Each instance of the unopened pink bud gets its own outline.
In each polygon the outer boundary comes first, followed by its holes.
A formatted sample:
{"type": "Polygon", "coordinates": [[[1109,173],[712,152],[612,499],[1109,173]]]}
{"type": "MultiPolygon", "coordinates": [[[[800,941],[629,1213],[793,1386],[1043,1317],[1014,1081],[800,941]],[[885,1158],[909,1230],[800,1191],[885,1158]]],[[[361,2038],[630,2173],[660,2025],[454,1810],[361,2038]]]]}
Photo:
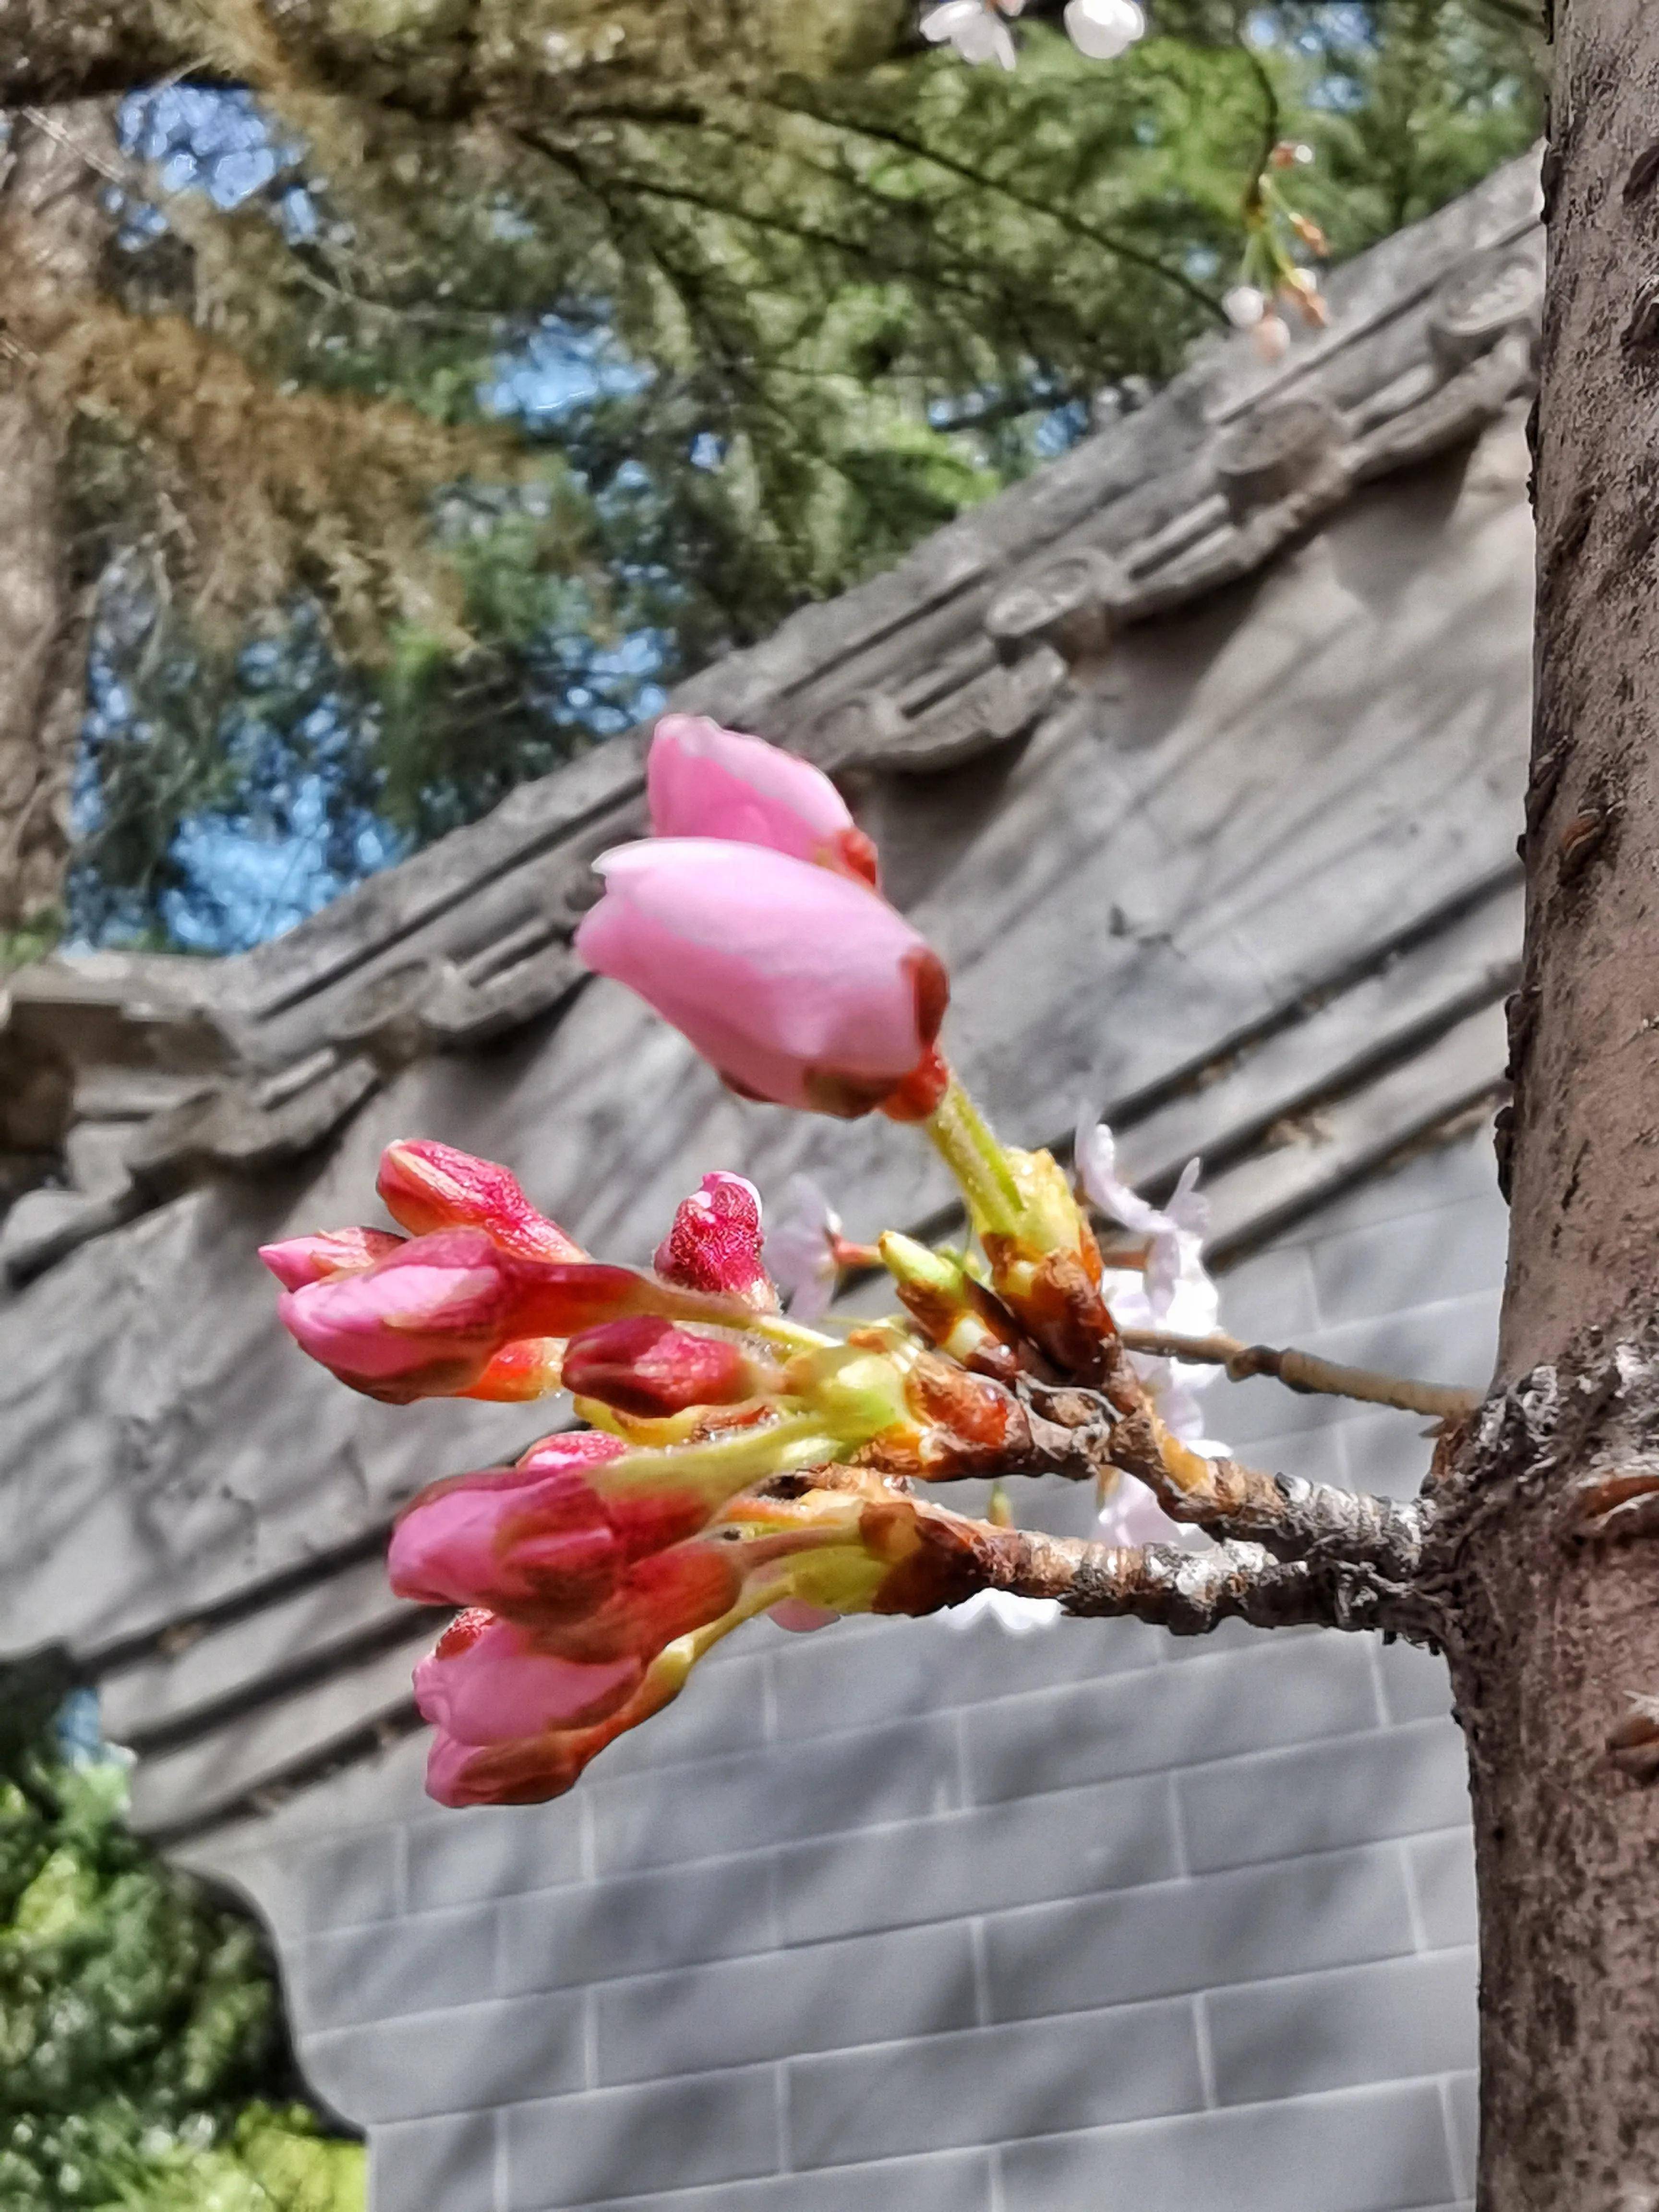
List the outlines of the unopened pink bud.
{"type": "Polygon", "coordinates": [[[577,948],[591,967],[632,988],[683,1034],[742,1096],[854,1118],[886,1104],[929,1064],[950,992],[943,964],[913,927],[870,889],[787,854],[700,838],[649,841],[612,850],[595,864],[606,880],[605,895],[580,926],[577,948]]]}
{"type": "Polygon", "coordinates": [[[515,1467],[459,1476],[434,1485],[404,1510],[393,1530],[388,1558],[389,1579],[396,1595],[420,1603],[474,1606],[579,1617],[610,1597],[629,1561],[629,1552],[591,1479],[609,1462],[623,1455],[627,1448],[620,1440],[593,1431],[548,1437],[515,1467]]]}
{"type": "Polygon", "coordinates": [[[562,1389],[563,1341],[558,1338],[532,1338],[508,1344],[495,1353],[477,1382],[458,1395],[486,1402],[517,1404],[534,1402],[562,1389]]]}
{"type": "Polygon", "coordinates": [[[655,1552],[634,1564],[605,1604],[580,1620],[548,1626],[541,1633],[544,1648],[587,1665],[600,1665],[631,1655],[648,1662],[669,1644],[722,1617],[738,1602],[742,1592],[744,1560],[738,1546],[715,1539],[703,1537],[655,1552]]]}
{"type": "Polygon", "coordinates": [[[394,1141],[383,1153],[377,1184],[379,1194],[395,1219],[417,1237],[459,1227],[483,1230],[501,1249],[524,1258],[561,1261],[583,1259],[582,1249],[532,1206],[515,1177],[506,1168],[428,1139],[394,1141]]]}
{"type": "Polygon", "coordinates": [[[464,1613],[415,1671],[415,1695],[423,1717],[464,1743],[478,1746],[509,1741],[554,1729],[587,1726],[603,1719],[626,1702],[642,1680],[647,1661],[629,1654],[591,1664],[539,1650],[532,1632],[482,1610],[464,1613]]]}
{"type": "Polygon", "coordinates": [[[762,739],[727,731],[707,717],[670,715],[658,721],[647,763],[647,787],[653,834],[661,838],[714,838],[766,848],[844,872],[874,886],[879,877],[875,847],[857,826],[836,788],[819,769],[762,739]]]}
{"type": "Polygon", "coordinates": [[[483,1230],[452,1230],[404,1242],[367,1272],[306,1285],[279,1300],[279,1315],[301,1347],[350,1387],[391,1403],[466,1392],[478,1387],[502,1348],[520,1340],[559,1338],[632,1314],[653,1312],[678,1296],[682,1309],[691,1301],[639,1271],[588,1261],[550,1261],[521,1258],[505,1251],[483,1230]]]}
{"type": "Polygon", "coordinates": [[[738,1346],[728,1340],[698,1335],[654,1316],[638,1316],[585,1331],[568,1342],[562,1364],[564,1386],[578,1397],[592,1399],[623,1413],[646,1419],[666,1419],[694,1407],[732,1404],[755,1395],[754,1369],[738,1346]]]}
{"type": "Polygon", "coordinates": [[[776,1294],[763,1261],[763,1228],[760,1195],[753,1184],[734,1173],[716,1172],[704,1176],[699,1190],[679,1205],[670,1233],[655,1252],[654,1269],[664,1279],[692,1289],[739,1297],[763,1311],[776,1309],[776,1294]]]}
{"type": "Polygon", "coordinates": [[[259,1248],[258,1257],[285,1289],[293,1291],[341,1275],[362,1273],[397,1249],[405,1240],[393,1233],[367,1227],[354,1227],[319,1233],[259,1248]]]}

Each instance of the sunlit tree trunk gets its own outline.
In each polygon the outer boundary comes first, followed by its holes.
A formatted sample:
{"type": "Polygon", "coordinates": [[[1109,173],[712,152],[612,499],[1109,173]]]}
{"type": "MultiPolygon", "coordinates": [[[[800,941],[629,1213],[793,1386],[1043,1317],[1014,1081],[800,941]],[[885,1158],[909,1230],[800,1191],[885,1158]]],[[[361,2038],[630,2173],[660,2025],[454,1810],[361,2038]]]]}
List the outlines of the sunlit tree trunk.
{"type": "Polygon", "coordinates": [[[111,112],[100,103],[15,116],[0,186],[0,931],[10,930],[58,907],[68,852],[70,790],[84,694],[90,583],[78,571],[63,470],[70,427],[39,375],[41,344],[92,291],[112,231],[108,171],[116,144],[111,112]]]}
{"type": "Polygon", "coordinates": [[[1450,1602],[1453,1677],[1470,1753],[1481,1902],[1482,2212],[1653,2212],[1659,2205],[1659,9],[1651,0],[1558,0],[1552,143],[1547,167],[1551,269],[1537,434],[1539,562],[1536,719],[1526,845],[1530,890],[1523,988],[1510,1005],[1516,1100],[1507,1139],[1514,1216],[1498,1386],[1451,1473],[1454,1508],[1433,1540],[1434,1569],[1450,1602]]]}

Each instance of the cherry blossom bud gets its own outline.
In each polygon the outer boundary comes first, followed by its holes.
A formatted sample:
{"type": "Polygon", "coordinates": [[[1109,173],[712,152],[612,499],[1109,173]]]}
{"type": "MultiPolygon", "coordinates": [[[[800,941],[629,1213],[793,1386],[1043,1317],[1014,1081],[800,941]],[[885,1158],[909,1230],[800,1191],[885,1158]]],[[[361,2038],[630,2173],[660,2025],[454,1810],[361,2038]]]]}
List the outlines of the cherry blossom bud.
{"type": "Polygon", "coordinates": [[[1269,167],[1277,169],[1310,166],[1316,159],[1314,149],[1305,143],[1286,140],[1276,143],[1269,155],[1269,167]]]}
{"type": "Polygon", "coordinates": [[[1258,287],[1246,283],[1233,286],[1223,297],[1222,304],[1224,313],[1234,327],[1242,331],[1254,329],[1261,324],[1267,311],[1267,297],[1258,287]]]}
{"type": "Polygon", "coordinates": [[[1321,291],[1317,275],[1310,269],[1296,268],[1288,271],[1281,281],[1280,294],[1297,307],[1307,323],[1322,328],[1329,321],[1329,311],[1321,291]]]}
{"type": "Polygon", "coordinates": [[[1291,346],[1291,336],[1288,325],[1275,311],[1265,313],[1250,334],[1253,349],[1260,360],[1269,365],[1276,364],[1285,357],[1291,346]]]}
{"type": "Polygon", "coordinates": [[[384,1152],[376,1187],[392,1218],[417,1237],[451,1228],[483,1230],[501,1249],[523,1258],[562,1261],[583,1259],[582,1249],[532,1206],[515,1177],[505,1168],[432,1140],[397,1140],[384,1152]]]}
{"type": "Polygon", "coordinates": [[[564,1340],[558,1338],[528,1338],[507,1344],[494,1355],[476,1382],[456,1395],[470,1400],[497,1403],[520,1404],[537,1401],[562,1389],[564,1340]]]}
{"type": "Polygon", "coordinates": [[[556,1729],[505,1743],[475,1747],[440,1729],[428,1759],[427,1792],[438,1802],[452,1807],[544,1802],[568,1792],[599,1751],[668,1704],[682,1689],[696,1656],[688,1641],[665,1650],[647,1670],[634,1696],[605,1720],[586,1728],[556,1729]]]}
{"type": "Polygon", "coordinates": [[[356,1227],[318,1233],[259,1248],[258,1257],[285,1289],[292,1291],[337,1276],[362,1273],[397,1249],[405,1240],[393,1233],[370,1228],[356,1227]]]}
{"type": "Polygon", "coordinates": [[[606,882],[605,895],[581,923],[576,947],[592,969],[629,986],[683,1033],[742,1096],[854,1118],[890,1103],[915,1111],[917,1085],[941,1097],[947,1077],[933,1049],[949,996],[944,965],[915,931],[872,890],[785,854],[707,839],[669,839],[617,848],[595,863],[606,882]]]}
{"type": "Polygon", "coordinates": [[[414,1671],[415,1698],[424,1718],[467,1745],[480,1746],[512,1741],[556,1728],[589,1725],[611,1715],[638,1690],[647,1662],[632,1653],[594,1663],[574,1661],[540,1649],[532,1631],[478,1609],[463,1613],[414,1671]]]}
{"type": "Polygon", "coordinates": [[[1297,236],[1310,251],[1321,257],[1328,256],[1330,250],[1329,240],[1319,224],[1301,212],[1292,212],[1289,218],[1292,228],[1297,236]]]}
{"type": "Polygon", "coordinates": [[[302,1348],[349,1386],[387,1402],[406,1403],[424,1396],[457,1395],[478,1387],[498,1353],[518,1339],[562,1337],[629,1315],[665,1311],[669,1316],[720,1320],[723,1309],[634,1270],[588,1261],[527,1261],[503,1251],[486,1231],[449,1230],[408,1241],[364,1273],[305,1285],[279,1300],[278,1314],[302,1348]]]}
{"type": "MultiPolygon", "coordinates": [[[[607,1435],[584,1431],[550,1437],[514,1467],[453,1478],[433,1486],[405,1510],[394,1528],[388,1556],[389,1579],[397,1595],[426,1604],[488,1605],[497,1610],[534,1608],[545,1619],[562,1613],[578,1618],[610,1597],[629,1563],[629,1547],[593,1480],[605,1464],[625,1456],[626,1444],[607,1435]]],[[[664,1532],[671,1542],[700,1525],[699,1508],[681,1516],[690,1525],[664,1532]]]]}
{"type": "Polygon", "coordinates": [[[563,1385],[580,1398],[589,1399],[641,1419],[667,1419],[694,1407],[735,1404],[757,1395],[767,1380],[738,1344],[728,1339],[696,1334],[655,1316],[637,1316],[584,1331],[570,1340],[562,1362],[563,1385]]]}
{"type": "Polygon", "coordinates": [[[1135,0],[1068,0],[1063,16],[1066,30],[1077,49],[1087,58],[1100,60],[1115,60],[1145,33],[1146,24],[1145,14],[1135,0]]]}
{"type": "Polygon", "coordinates": [[[753,1184],[738,1175],[719,1172],[705,1176],[698,1191],[680,1204],[669,1234],[657,1249],[653,1265],[663,1279],[694,1290],[739,1298],[762,1311],[776,1310],[777,1296],[763,1261],[763,1213],[759,1194],[753,1184]]]}
{"type": "Polygon", "coordinates": [[[659,837],[712,838],[768,848],[849,874],[874,886],[878,878],[876,848],[855,823],[838,791],[820,770],[762,739],[726,731],[708,718],[672,714],[658,721],[647,762],[647,789],[653,834],[659,837]]]}

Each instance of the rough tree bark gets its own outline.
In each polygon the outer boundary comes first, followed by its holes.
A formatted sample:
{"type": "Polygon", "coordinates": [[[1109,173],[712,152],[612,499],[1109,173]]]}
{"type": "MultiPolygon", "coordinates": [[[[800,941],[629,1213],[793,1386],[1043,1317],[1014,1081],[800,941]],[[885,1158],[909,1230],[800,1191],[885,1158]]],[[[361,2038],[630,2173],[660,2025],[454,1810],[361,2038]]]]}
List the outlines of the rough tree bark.
{"type": "Polygon", "coordinates": [[[116,151],[112,115],[101,103],[82,103],[53,114],[16,117],[0,184],[0,932],[14,929],[58,904],[68,851],[70,792],[84,694],[90,591],[88,580],[78,574],[62,473],[68,428],[38,390],[33,339],[92,292],[112,229],[107,185],[100,169],[116,151]]]}
{"type": "Polygon", "coordinates": [[[1427,1565],[1447,1609],[1453,1684],[1469,1748],[1481,1906],[1482,2212],[1654,2212],[1659,2200],[1659,9],[1651,0],[1556,0],[1556,83],[1547,167],[1550,274],[1536,440],[1540,592],[1534,744],[1525,844],[1529,888],[1523,987],[1510,1008],[1516,1097],[1505,1139],[1514,1216],[1496,1395],[1449,1455],[1427,1565]]]}

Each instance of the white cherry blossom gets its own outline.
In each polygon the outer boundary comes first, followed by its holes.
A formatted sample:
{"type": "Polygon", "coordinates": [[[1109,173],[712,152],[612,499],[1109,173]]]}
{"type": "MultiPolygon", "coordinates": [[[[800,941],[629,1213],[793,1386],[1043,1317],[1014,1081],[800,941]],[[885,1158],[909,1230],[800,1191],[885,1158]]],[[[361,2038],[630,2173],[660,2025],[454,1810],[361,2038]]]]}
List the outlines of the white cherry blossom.
{"type": "Polygon", "coordinates": [[[819,1186],[807,1175],[799,1172],[788,1180],[774,1221],[765,1232],[763,1256],[767,1268],[794,1318],[810,1322],[823,1316],[832,1304],[840,1276],[835,1248],[842,1233],[842,1222],[819,1186]]]}
{"type": "Polygon", "coordinates": [[[1267,308],[1267,297],[1257,286],[1241,283],[1229,290],[1223,297],[1222,306],[1229,321],[1234,327],[1242,331],[1254,329],[1261,324],[1267,308]]]}
{"type": "MultiPolygon", "coordinates": [[[[1119,1177],[1115,1139],[1109,1128],[1085,1112],[1076,1135],[1076,1162],[1084,1189],[1094,1205],[1151,1247],[1145,1270],[1109,1270],[1101,1285],[1109,1309],[1121,1327],[1196,1336],[1211,1334],[1218,1324],[1219,1293],[1202,1262],[1202,1246],[1209,1219],[1209,1202],[1196,1191],[1200,1162],[1190,1161],[1165,1207],[1152,1206],[1119,1177]]],[[[1150,1389],[1159,1413],[1173,1434],[1206,1456],[1223,1456],[1226,1447],[1205,1437],[1199,1395],[1221,1376],[1220,1367],[1191,1365],[1133,1354],[1135,1366],[1150,1389]]]]}
{"type": "Polygon", "coordinates": [[[1006,1633],[1019,1637],[1052,1627],[1060,1617],[1061,1608],[1059,1600],[1030,1598],[986,1588],[961,1605],[949,1608],[939,1615],[951,1630],[963,1631],[987,1619],[1006,1633]]]}
{"type": "Polygon", "coordinates": [[[1064,12],[1064,25],[1074,46],[1087,58],[1098,60],[1115,60],[1145,34],[1147,19],[1136,0],[1069,0],[1064,12]]]}
{"type": "Polygon", "coordinates": [[[1011,71],[1017,66],[1017,53],[1006,17],[1020,13],[1024,0],[944,0],[922,16],[920,26],[922,35],[934,44],[949,43],[962,59],[975,64],[994,62],[1011,71]]]}

